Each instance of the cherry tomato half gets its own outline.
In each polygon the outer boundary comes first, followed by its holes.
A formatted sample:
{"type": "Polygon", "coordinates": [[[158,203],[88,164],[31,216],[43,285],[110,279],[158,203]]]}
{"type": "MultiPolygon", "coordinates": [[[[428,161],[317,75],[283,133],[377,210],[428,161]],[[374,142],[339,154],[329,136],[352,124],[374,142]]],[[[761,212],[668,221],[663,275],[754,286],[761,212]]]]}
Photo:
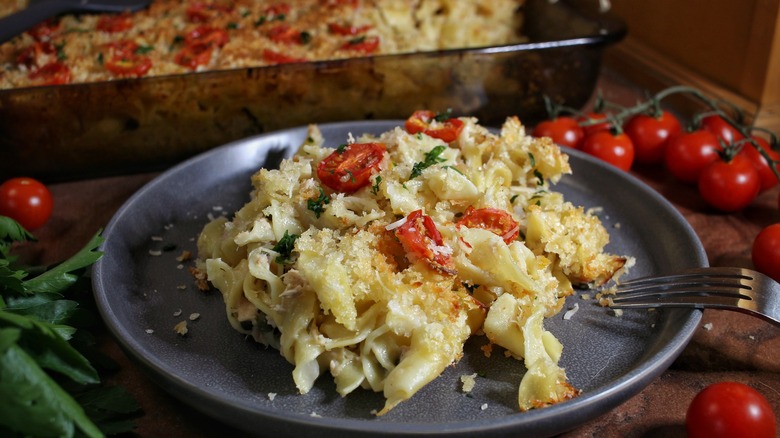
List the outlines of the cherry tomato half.
{"type": "Polygon", "coordinates": [[[698,130],[684,133],[672,138],[667,145],[664,158],[666,168],[679,181],[691,184],[697,183],[702,169],[712,162],[719,159],[719,153],[722,149],[715,135],[706,130],[698,130]]]}
{"type": "Polygon", "coordinates": [[[445,273],[453,273],[451,257],[449,253],[445,250],[443,239],[434,222],[430,216],[423,215],[421,210],[416,210],[408,215],[404,224],[395,229],[395,234],[403,246],[407,253],[407,257],[413,262],[419,259],[425,261],[432,268],[445,273]]]}
{"type": "Polygon", "coordinates": [[[689,438],[776,438],[776,419],[771,406],[764,396],[750,386],[735,382],[721,382],[708,386],[696,395],[689,406],[686,415],[686,430],[689,438]]]}
{"type": "Polygon", "coordinates": [[[534,129],[532,135],[536,137],[550,137],[555,143],[559,145],[577,149],[581,147],[581,143],[585,135],[577,120],[571,117],[562,116],[553,119],[540,122],[534,129]]]}
{"type": "Polygon", "coordinates": [[[263,59],[267,62],[271,64],[278,64],[295,63],[306,62],[307,60],[303,58],[299,58],[290,56],[268,49],[263,49],[263,59]]]}
{"type": "Polygon", "coordinates": [[[39,228],[47,222],[51,215],[53,207],[52,197],[47,187],[42,183],[32,178],[19,177],[6,180],[0,187],[0,215],[12,218],[29,231],[39,228]]]}
{"type": "Polygon", "coordinates": [[[745,137],[737,131],[738,130],[719,115],[713,114],[702,118],[701,123],[701,128],[711,132],[721,139],[727,144],[730,144],[745,137]]]}
{"type": "Polygon", "coordinates": [[[719,159],[707,165],[702,171],[699,177],[698,184],[699,193],[709,205],[725,212],[733,212],[741,210],[748,206],[758,195],[760,188],[760,179],[758,173],[750,160],[743,156],[737,154],[728,161],[719,159]]]}
{"type": "Polygon", "coordinates": [[[594,156],[625,171],[630,170],[634,160],[634,147],[630,138],[624,133],[615,134],[608,130],[601,130],[588,135],[583,139],[582,151],[594,156]]]}
{"type": "Polygon", "coordinates": [[[105,15],[101,16],[98,21],[96,27],[97,30],[109,33],[116,33],[125,31],[131,29],[133,25],[132,19],[130,13],[121,13],[123,14],[105,15]]]}
{"type": "MultiPolygon", "coordinates": [[[[757,270],[780,282],[780,223],[775,223],[764,228],[755,238],[752,245],[752,258],[753,264],[757,270]]],[[[780,196],[777,201],[780,205],[780,196]]]]}
{"type": "Polygon", "coordinates": [[[456,223],[469,228],[480,228],[488,230],[501,237],[507,245],[516,240],[519,235],[519,224],[513,218],[509,212],[503,210],[492,208],[487,208],[475,209],[471,206],[467,208],[464,214],[456,223]]]}
{"type": "Polygon", "coordinates": [[[355,143],[348,145],[342,146],[320,162],[317,168],[317,176],[324,185],[337,192],[351,193],[370,184],[370,178],[377,169],[384,156],[386,149],[385,145],[381,143],[355,143]]]}
{"type": "Polygon", "coordinates": [[[130,76],[133,77],[140,77],[145,75],[152,67],[152,62],[150,58],[136,54],[140,46],[132,40],[121,40],[107,45],[108,53],[108,58],[104,64],[105,68],[117,76],[124,77],[130,76]]]}
{"type": "Polygon", "coordinates": [[[451,118],[441,121],[436,121],[437,115],[433,111],[427,110],[417,110],[405,121],[405,128],[408,133],[412,134],[423,133],[431,137],[439,139],[449,143],[455,141],[458,137],[464,126],[463,122],[456,118],[451,118]]]}
{"type": "Polygon", "coordinates": [[[38,85],[58,85],[70,83],[71,79],[71,71],[69,67],[63,63],[58,61],[54,61],[44,65],[30,73],[28,76],[32,80],[38,85]]]}
{"type": "MultiPolygon", "coordinates": [[[[769,162],[765,158],[752,143],[745,143],[739,153],[748,158],[753,164],[759,174],[761,185],[761,192],[768,190],[778,183],[778,179],[770,166],[769,162]]],[[[760,137],[752,137],[759,145],[770,157],[773,161],[780,162],[780,153],[771,149],[769,143],[764,139],[760,137]]]]}
{"type": "Polygon", "coordinates": [[[637,163],[648,164],[657,164],[663,162],[665,148],[670,138],[677,135],[682,131],[680,122],[674,115],[667,111],[662,111],[660,116],[656,117],[645,114],[639,114],[631,118],[626,124],[623,131],[631,138],[635,151],[635,159],[637,163]]]}

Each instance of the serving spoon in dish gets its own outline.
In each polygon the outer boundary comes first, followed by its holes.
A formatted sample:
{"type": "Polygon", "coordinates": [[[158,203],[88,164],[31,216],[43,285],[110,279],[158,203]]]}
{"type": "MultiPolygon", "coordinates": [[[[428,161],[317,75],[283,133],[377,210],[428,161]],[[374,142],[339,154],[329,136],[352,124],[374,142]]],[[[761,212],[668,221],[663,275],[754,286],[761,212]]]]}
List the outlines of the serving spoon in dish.
{"type": "Polygon", "coordinates": [[[7,41],[48,18],[67,12],[113,12],[136,11],[149,5],[152,0],[34,0],[30,0],[28,7],[5,17],[0,20],[0,44],[7,41]]]}

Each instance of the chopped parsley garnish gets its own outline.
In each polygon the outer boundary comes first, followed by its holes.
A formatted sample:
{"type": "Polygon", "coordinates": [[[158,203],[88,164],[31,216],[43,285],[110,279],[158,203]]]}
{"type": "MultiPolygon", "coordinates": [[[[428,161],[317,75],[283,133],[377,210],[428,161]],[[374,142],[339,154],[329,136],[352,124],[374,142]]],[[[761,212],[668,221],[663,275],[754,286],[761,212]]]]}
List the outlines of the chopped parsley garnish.
{"type": "Polygon", "coordinates": [[[464,282],[462,282],[462,285],[468,290],[469,294],[473,294],[476,289],[480,287],[480,285],[476,284],[472,284],[464,282]]]}
{"type": "Polygon", "coordinates": [[[464,174],[456,167],[451,165],[446,165],[448,166],[444,166],[444,168],[453,170],[454,171],[462,175],[464,174]]]}
{"type": "Polygon", "coordinates": [[[147,46],[139,46],[135,51],[135,53],[141,55],[146,54],[154,50],[154,46],[145,45],[147,46]]]}
{"type": "Polygon", "coordinates": [[[451,108],[448,108],[446,111],[437,113],[434,117],[434,120],[439,122],[443,122],[452,118],[452,112],[453,112],[451,108]]]}
{"type": "Polygon", "coordinates": [[[435,147],[430,151],[425,154],[425,158],[423,162],[419,162],[414,164],[411,174],[409,179],[413,179],[420,175],[421,175],[422,171],[431,166],[435,164],[447,161],[439,156],[446,150],[446,146],[440,145],[435,147]]]}
{"type": "Polygon", "coordinates": [[[232,22],[231,22],[227,24],[227,29],[232,30],[238,29],[239,27],[238,23],[232,22]]]}
{"type": "Polygon", "coordinates": [[[330,201],[330,197],[325,194],[325,193],[321,186],[319,189],[320,193],[318,197],[307,200],[307,208],[315,213],[316,218],[319,218],[322,213],[324,212],[326,203],[328,205],[330,201]]]}
{"type": "Polygon", "coordinates": [[[371,189],[371,193],[374,195],[377,195],[379,191],[379,186],[382,180],[382,178],[379,174],[375,179],[371,189]]]}
{"type": "Polygon", "coordinates": [[[285,230],[285,234],[273,248],[273,251],[277,252],[279,255],[275,258],[275,262],[280,265],[289,263],[291,260],[291,255],[294,248],[294,243],[300,236],[296,234],[290,234],[285,230]]]}
{"type": "Polygon", "coordinates": [[[63,43],[55,45],[57,56],[58,61],[63,61],[67,59],[67,57],[64,51],[64,49],[65,43],[63,43]]]}
{"type": "Polygon", "coordinates": [[[513,204],[514,204],[515,200],[517,199],[519,195],[517,194],[513,195],[510,199],[510,203],[513,204]]]}
{"type": "Polygon", "coordinates": [[[537,180],[537,185],[540,186],[544,185],[544,178],[540,171],[539,171],[536,169],[534,169],[534,175],[536,176],[537,180]]]}
{"type": "Polygon", "coordinates": [[[347,150],[345,149],[349,146],[346,144],[340,144],[336,150],[337,153],[340,154],[344,153],[347,150]]]}
{"type": "Polygon", "coordinates": [[[348,44],[353,45],[361,44],[362,43],[366,40],[366,36],[360,36],[349,40],[348,43],[348,44]]]}
{"type": "Polygon", "coordinates": [[[312,40],[312,36],[309,32],[303,31],[300,34],[300,38],[301,44],[307,44],[311,42],[312,40]]]}

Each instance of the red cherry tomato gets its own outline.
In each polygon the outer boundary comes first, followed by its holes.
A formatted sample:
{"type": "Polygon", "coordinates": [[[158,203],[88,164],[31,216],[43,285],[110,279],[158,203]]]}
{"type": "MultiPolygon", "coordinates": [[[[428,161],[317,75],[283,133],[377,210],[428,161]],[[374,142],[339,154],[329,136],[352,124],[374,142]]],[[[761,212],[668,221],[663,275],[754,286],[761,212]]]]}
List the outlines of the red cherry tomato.
{"type": "Polygon", "coordinates": [[[364,33],[373,27],[369,25],[355,26],[347,24],[331,23],[328,26],[329,32],[336,35],[347,36],[355,36],[364,33]]]}
{"type": "Polygon", "coordinates": [[[274,42],[291,45],[292,44],[303,44],[302,32],[286,24],[280,24],[270,28],[267,32],[268,37],[274,42]]]}
{"type": "Polygon", "coordinates": [[[634,160],[634,147],[630,138],[624,133],[615,134],[608,130],[602,130],[586,136],[583,142],[582,151],[594,156],[619,168],[626,171],[630,170],[634,160]]]}
{"type": "Polygon", "coordinates": [[[429,264],[432,268],[447,273],[453,273],[451,257],[448,251],[445,250],[443,239],[434,222],[430,216],[423,215],[421,210],[416,210],[408,215],[404,224],[395,229],[395,234],[403,246],[406,251],[410,261],[422,260],[429,264]]]}
{"type": "Polygon", "coordinates": [[[131,29],[133,26],[132,19],[129,13],[122,13],[124,14],[106,15],[101,16],[98,21],[96,26],[97,30],[109,33],[116,33],[125,31],[131,29]]]}
{"type": "Polygon", "coordinates": [[[599,131],[608,131],[611,127],[611,123],[607,120],[609,116],[605,113],[595,112],[590,112],[579,118],[580,124],[584,132],[585,136],[592,134],[599,131]],[[606,120],[603,122],[593,123],[600,120],[606,120]]]}
{"type": "Polygon", "coordinates": [[[712,162],[719,159],[719,153],[722,149],[715,135],[705,130],[698,130],[693,132],[683,133],[672,138],[667,145],[664,158],[666,168],[674,177],[683,182],[693,184],[697,183],[702,169],[712,162]]]}
{"type": "MultiPolygon", "coordinates": [[[[742,148],[739,154],[745,156],[751,161],[758,172],[761,182],[761,190],[762,192],[771,188],[778,183],[778,179],[766,159],[752,143],[745,143],[742,148]]],[[[764,139],[760,137],[752,137],[770,157],[773,161],[780,162],[780,153],[771,149],[769,143],[764,139]]]]}
{"type": "Polygon", "coordinates": [[[701,121],[701,128],[708,130],[724,141],[727,145],[745,137],[737,131],[734,127],[719,115],[714,114],[704,117],[701,121]]]}
{"type": "Polygon", "coordinates": [[[470,228],[480,228],[488,230],[501,237],[508,245],[519,237],[519,224],[513,218],[509,212],[503,210],[492,208],[487,208],[475,209],[469,206],[462,217],[458,220],[457,224],[470,228]]]}
{"type": "Polygon", "coordinates": [[[681,125],[676,117],[668,111],[662,111],[659,117],[643,114],[639,114],[630,119],[626,124],[623,131],[631,138],[635,151],[635,159],[637,163],[648,164],[658,164],[663,162],[665,148],[670,138],[681,133],[681,125]]]}
{"type": "Polygon", "coordinates": [[[29,74],[29,78],[38,85],[58,85],[70,83],[71,79],[71,72],[68,66],[58,61],[54,61],[40,67],[29,74]]]}
{"type": "Polygon", "coordinates": [[[143,76],[152,68],[152,62],[150,58],[137,54],[140,45],[130,40],[122,40],[107,45],[108,53],[108,58],[104,64],[105,68],[117,76],[124,77],[130,76],[135,77],[143,76]]]}
{"type": "Polygon", "coordinates": [[[776,419],[772,407],[762,394],[751,387],[744,384],[733,382],[721,382],[708,386],[695,396],[688,408],[685,421],[688,438],[776,438],[776,419]]]}
{"type": "Polygon", "coordinates": [[[184,39],[184,46],[174,58],[176,63],[194,70],[199,66],[206,65],[210,62],[212,54],[215,48],[222,47],[229,42],[229,34],[223,29],[217,28],[206,25],[201,25],[188,33],[184,39]]]}
{"type": "Polygon", "coordinates": [[[12,218],[29,231],[39,228],[47,222],[51,215],[53,207],[52,197],[47,187],[35,179],[24,177],[8,179],[0,187],[0,215],[12,218]]]}
{"type": "Polygon", "coordinates": [[[317,168],[318,177],[324,185],[338,192],[351,193],[370,184],[370,178],[377,169],[384,156],[386,149],[385,145],[381,143],[356,143],[340,147],[320,162],[317,168]]]}
{"type": "Polygon", "coordinates": [[[570,117],[563,116],[550,120],[546,120],[539,123],[534,129],[532,134],[536,137],[550,137],[555,143],[559,145],[577,149],[581,147],[581,143],[584,137],[584,130],[579,125],[576,119],[570,117]]]}
{"type": "Polygon", "coordinates": [[[348,41],[341,46],[341,49],[366,54],[371,54],[379,50],[380,40],[378,36],[359,36],[348,41]]]}
{"type": "MultiPolygon", "coordinates": [[[[780,282],[780,222],[766,227],[755,237],[752,247],[752,258],[753,264],[757,270],[771,277],[776,281],[780,282]]],[[[780,205],[780,196],[777,201],[780,205]]]]}
{"type": "Polygon", "coordinates": [[[269,49],[264,49],[263,54],[263,59],[267,62],[273,64],[278,64],[295,63],[306,62],[307,60],[303,58],[292,57],[269,49]]]}
{"type": "Polygon", "coordinates": [[[736,155],[728,161],[718,159],[705,167],[699,176],[698,185],[699,192],[703,199],[711,206],[725,212],[733,212],[741,210],[748,206],[758,195],[760,188],[760,179],[756,170],[750,160],[740,155],[736,155]]]}
{"type": "Polygon", "coordinates": [[[405,128],[409,134],[423,133],[431,137],[443,140],[448,143],[455,141],[458,137],[464,126],[463,122],[456,118],[448,118],[441,121],[437,121],[437,114],[432,111],[426,110],[417,110],[405,121],[405,128]]]}

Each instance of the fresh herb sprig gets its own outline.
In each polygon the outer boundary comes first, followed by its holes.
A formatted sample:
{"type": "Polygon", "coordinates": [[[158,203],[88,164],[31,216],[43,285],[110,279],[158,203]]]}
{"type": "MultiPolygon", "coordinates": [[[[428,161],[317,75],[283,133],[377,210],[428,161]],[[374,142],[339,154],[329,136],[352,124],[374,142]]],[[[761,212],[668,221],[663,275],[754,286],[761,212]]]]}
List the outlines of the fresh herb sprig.
{"type": "Polygon", "coordinates": [[[410,180],[415,178],[421,175],[423,170],[433,165],[446,161],[446,159],[442,158],[441,155],[446,149],[446,146],[442,145],[438,145],[431,150],[425,154],[424,161],[415,163],[413,166],[411,174],[409,178],[410,180]]]}
{"type": "Polygon", "coordinates": [[[56,266],[35,268],[17,266],[17,258],[11,255],[13,244],[36,241],[35,237],[10,218],[0,215],[0,399],[4,400],[0,415],[0,436],[80,436],[95,437],[131,431],[134,427],[132,417],[139,413],[139,404],[123,388],[101,386],[99,372],[85,355],[92,346],[90,334],[82,329],[85,320],[90,320],[87,310],[78,299],[88,293],[88,284],[83,275],[87,268],[103,255],[97,249],[103,240],[99,232],[76,254],[56,266]]]}

